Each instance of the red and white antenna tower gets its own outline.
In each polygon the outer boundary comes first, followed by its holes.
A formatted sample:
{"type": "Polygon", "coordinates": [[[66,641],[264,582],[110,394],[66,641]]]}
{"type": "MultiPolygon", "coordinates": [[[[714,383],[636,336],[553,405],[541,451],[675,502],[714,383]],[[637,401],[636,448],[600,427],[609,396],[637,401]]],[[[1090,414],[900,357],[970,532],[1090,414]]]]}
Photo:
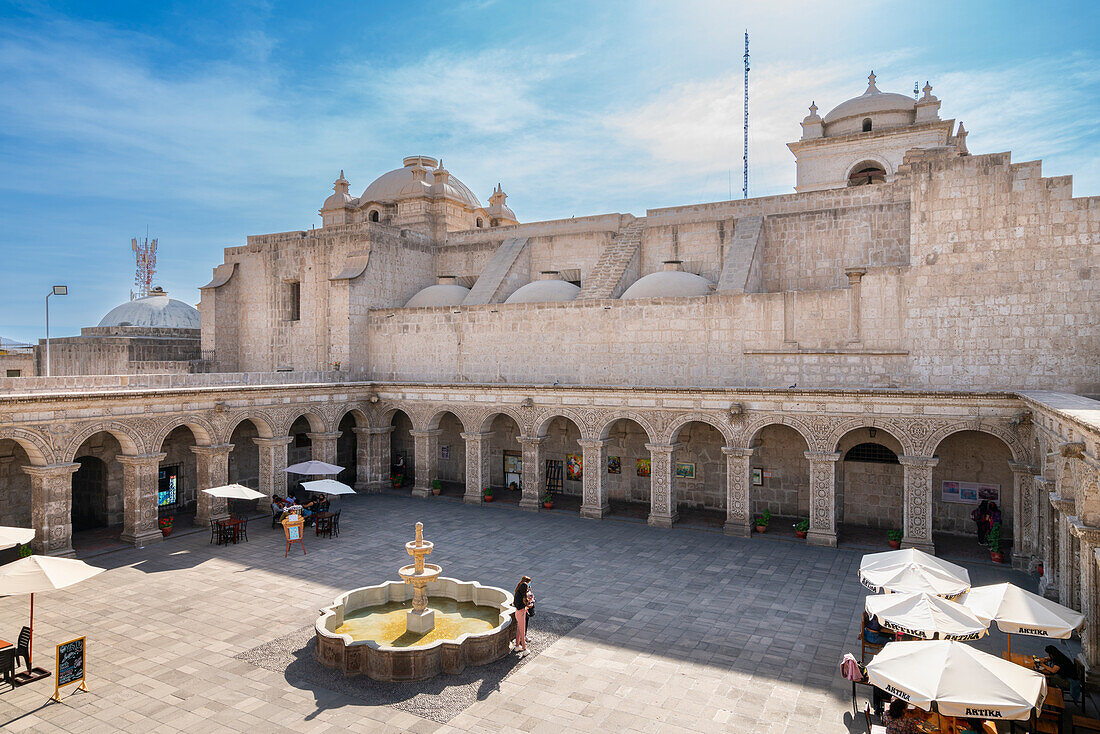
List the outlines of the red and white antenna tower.
{"type": "Polygon", "coordinates": [[[136,266],[135,281],[135,290],[131,292],[131,299],[141,298],[149,295],[156,268],[156,253],[158,243],[157,239],[150,240],[148,236],[141,242],[136,238],[132,238],[132,249],[135,254],[136,266]]]}

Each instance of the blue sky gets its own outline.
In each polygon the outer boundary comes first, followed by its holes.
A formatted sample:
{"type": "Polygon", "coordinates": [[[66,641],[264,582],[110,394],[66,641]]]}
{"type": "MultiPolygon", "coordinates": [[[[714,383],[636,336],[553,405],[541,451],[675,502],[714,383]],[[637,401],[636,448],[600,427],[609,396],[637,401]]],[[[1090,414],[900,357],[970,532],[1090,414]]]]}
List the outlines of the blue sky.
{"type": "Polygon", "coordinates": [[[499,180],[522,221],[619,211],[643,214],[647,208],[727,199],[731,169],[736,193],[740,182],[743,30],[752,33],[751,196],[790,192],[794,182],[793,159],[784,144],[800,136],[799,123],[812,99],[825,111],[862,91],[872,68],[883,91],[907,92],[930,79],[945,116],[965,122],[971,153],[1012,150],[1016,161],[1043,158],[1045,175],[1074,175],[1076,196],[1100,194],[1100,46],[1100,11],[1094,3],[928,2],[572,2],[543,3],[472,0],[449,2],[336,3],[120,2],[0,3],[0,247],[7,267],[0,295],[0,336],[30,341],[43,335],[43,298],[53,282],[69,284],[71,296],[51,300],[51,334],[75,334],[128,297],[134,273],[129,238],[148,232],[161,240],[157,281],[174,296],[194,303],[226,246],[242,245],[247,234],[309,229],[340,168],[356,194],[411,153],[443,156],[448,169],[484,200],[499,180]]]}

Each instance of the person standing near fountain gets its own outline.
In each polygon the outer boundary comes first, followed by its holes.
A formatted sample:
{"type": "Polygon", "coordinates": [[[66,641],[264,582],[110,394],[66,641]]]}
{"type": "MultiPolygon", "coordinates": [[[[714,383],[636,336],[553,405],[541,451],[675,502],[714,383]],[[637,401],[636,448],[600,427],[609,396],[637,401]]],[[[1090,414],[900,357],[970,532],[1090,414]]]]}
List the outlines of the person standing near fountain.
{"type": "Polygon", "coordinates": [[[526,625],[528,613],[534,602],[534,598],[530,588],[531,578],[525,575],[517,585],[514,594],[514,603],[516,610],[515,616],[516,624],[516,649],[526,651],[526,625]]]}

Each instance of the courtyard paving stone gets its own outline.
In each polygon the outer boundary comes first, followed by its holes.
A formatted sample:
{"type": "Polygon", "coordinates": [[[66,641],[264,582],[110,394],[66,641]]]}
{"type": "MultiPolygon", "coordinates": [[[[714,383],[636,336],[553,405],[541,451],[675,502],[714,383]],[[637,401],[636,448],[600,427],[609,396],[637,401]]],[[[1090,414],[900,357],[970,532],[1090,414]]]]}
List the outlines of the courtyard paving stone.
{"type": "MultiPolygon", "coordinates": [[[[36,596],[36,662],[52,669],[55,644],[87,634],[88,693],[63,688],[63,703],[46,704],[54,688],[50,679],[0,694],[0,730],[7,732],[533,732],[864,731],[862,715],[853,718],[849,685],[836,675],[844,651],[858,652],[857,631],[864,593],[855,575],[863,551],[812,547],[801,542],[763,537],[743,539],[697,529],[657,529],[635,522],[585,520],[561,513],[527,513],[503,505],[471,506],[435,498],[417,499],[386,494],[345,498],[340,538],[305,538],[307,555],[296,549],[284,560],[282,533],[254,521],[250,542],[228,547],[211,546],[205,533],[173,537],[148,548],[119,550],[91,560],[109,571],[71,589],[36,596]],[[518,669],[444,725],[389,706],[373,706],[319,686],[297,688],[283,676],[234,657],[303,628],[343,590],[396,577],[396,569],[408,560],[403,547],[418,519],[437,548],[432,558],[450,576],[511,588],[523,573],[531,575],[539,609],[583,619],[572,631],[518,669]]],[[[0,598],[0,636],[13,639],[27,618],[27,598],[0,598]]],[[[1033,589],[1033,580],[1006,567],[968,563],[975,585],[1007,580],[1033,589]]],[[[1039,650],[1042,642],[1016,637],[1013,650],[1039,650]]],[[[996,652],[1004,643],[997,633],[977,645],[996,652]]]]}

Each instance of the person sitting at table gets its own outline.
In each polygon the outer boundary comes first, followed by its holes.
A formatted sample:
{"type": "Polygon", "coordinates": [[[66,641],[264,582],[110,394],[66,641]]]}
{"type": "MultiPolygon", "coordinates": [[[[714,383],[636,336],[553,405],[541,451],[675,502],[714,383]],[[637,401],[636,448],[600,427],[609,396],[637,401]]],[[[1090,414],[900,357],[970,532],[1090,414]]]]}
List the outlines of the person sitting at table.
{"type": "Polygon", "coordinates": [[[881,716],[883,726],[888,734],[920,734],[916,719],[908,713],[908,705],[903,699],[895,698],[881,716]]]}
{"type": "Polygon", "coordinates": [[[1037,661],[1035,666],[1037,671],[1043,673],[1047,678],[1049,683],[1057,688],[1067,689],[1071,688],[1071,681],[1077,681],[1077,673],[1075,663],[1054,645],[1048,645],[1045,649],[1047,657],[1037,661]]]}
{"type": "Polygon", "coordinates": [[[272,515],[277,516],[282,514],[284,506],[284,500],[278,495],[274,495],[271,504],[272,515]]]}
{"type": "Polygon", "coordinates": [[[873,645],[884,645],[895,640],[895,634],[884,630],[876,617],[865,613],[864,636],[864,641],[873,645]]]}

